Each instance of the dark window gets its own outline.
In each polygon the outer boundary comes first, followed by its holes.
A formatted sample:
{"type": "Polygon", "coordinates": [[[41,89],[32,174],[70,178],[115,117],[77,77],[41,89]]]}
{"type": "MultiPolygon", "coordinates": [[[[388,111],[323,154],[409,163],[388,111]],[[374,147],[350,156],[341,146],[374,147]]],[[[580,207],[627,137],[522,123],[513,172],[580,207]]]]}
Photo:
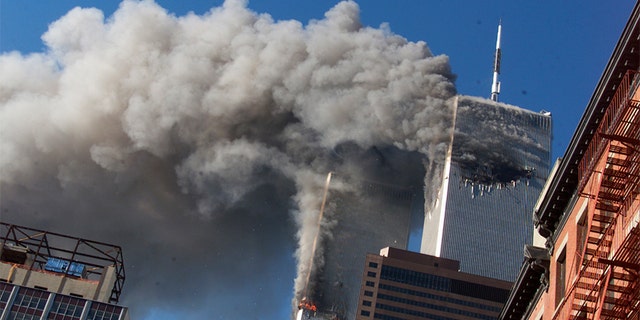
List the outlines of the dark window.
{"type": "Polygon", "coordinates": [[[503,303],[507,300],[509,294],[509,290],[501,289],[485,285],[433,275],[405,269],[383,265],[381,269],[380,279],[387,280],[399,283],[408,284],[428,289],[439,290],[486,300],[503,303]]]}
{"type": "Polygon", "coordinates": [[[10,319],[39,319],[45,307],[49,294],[48,292],[36,289],[21,287],[18,291],[9,316],[10,319]]]}
{"type": "Polygon", "coordinates": [[[564,248],[561,253],[560,253],[556,262],[556,298],[555,303],[557,307],[562,299],[563,299],[565,295],[566,273],[566,251],[564,248]]]}
{"type": "MultiPolygon", "coordinates": [[[[442,320],[454,320],[454,318],[447,317],[431,314],[432,310],[423,310],[427,312],[425,312],[412,309],[406,309],[399,306],[389,305],[381,303],[376,303],[376,307],[377,311],[385,310],[405,315],[415,316],[411,318],[427,319],[442,320]]],[[[402,320],[402,318],[395,317],[383,314],[375,313],[373,317],[377,319],[392,320],[402,320]]],[[[495,320],[495,316],[484,315],[482,314],[476,314],[479,316],[475,319],[495,320]]],[[[459,310],[455,310],[454,313],[460,314],[459,310]]]]}
{"type": "Polygon", "coordinates": [[[370,312],[368,311],[362,310],[361,313],[362,316],[370,316],[370,312]]]}
{"type": "Polygon", "coordinates": [[[80,319],[83,310],[85,305],[85,300],[69,296],[60,295],[56,295],[51,308],[49,312],[49,319],[62,319],[67,320],[76,319],[80,319]]]}
{"type": "MultiPolygon", "coordinates": [[[[432,303],[404,298],[397,296],[380,293],[377,296],[378,301],[377,306],[384,306],[380,309],[390,310],[405,314],[410,314],[422,317],[426,317],[429,319],[441,319],[452,320],[454,319],[439,317],[433,318],[432,315],[428,315],[424,313],[409,309],[406,309],[401,306],[393,306],[384,304],[384,301],[390,301],[401,304],[405,306],[415,306],[427,309],[428,310],[435,310],[450,313],[457,314],[475,319],[490,320],[496,320],[495,316],[492,316],[476,312],[463,307],[459,309],[459,306],[452,304],[432,303]],[[387,308],[394,308],[393,310],[387,308]]],[[[498,308],[497,313],[501,310],[498,308]]]]}
{"type": "Polygon", "coordinates": [[[0,283],[0,310],[4,310],[8,301],[10,296],[13,289],[13,286],[7,283],[0,283]]]}
{"type": "Polygon", "coordinates": [[[364,294],[366,296],[371,297],[373,296],[373,292],[371,291],[365,291],[364,294]]]}
{"type": "Polygon", "coordinates": [[[369,262],[369,267],[373,268],[377,268],[378,267],[378,263],[374,262],[369,262]]]}
{"type": "Polygon", "coordinates": [[[90,320],[118,320],[121,312],[122,311],[122,307],[101,303],[96,302],[92,302],[87,319],[90,320]]]}
{"type": "Polygon", "coordinates": [[[364,300],[362,304],[364,305],[362,306],[371,306],[372,304],[372,302],[370,301],[364,300]]]}
{"type": "Polygon", "coordinates": [[[418,297],[426,298],[434,300],[447,302],[475,308],[484,310],[488,310],[499,313],[502,309],[499,307],[495,307],[481,303],[447,297],[435,294],[398,287],[390,285],[383,284],[379,284],[379,288],[382,289],[418,297]]]}
{"type": "Polygon", "coordinates": [[[368,273],[367,271],[367,276],[370,277],[376,277],[376,273],[371,271],[369,271],[368,273]]]}
{"type": "MultiPolygon", "coordinates": [[[[585,242],[587,234],[587,230],[586,219],[587,214],[585,211],[577,224],[577,232],[576,238],[577,252],[581,255],[583,254],[584,250],[585,242]]],[[[576,263],[576,274],[579,270],[582,263],[576,263]]]]}
{"type": "Polygon", "coordinates": [[[373,287],[375,286],[375,283],[371,281],[366,281],[366,286],[373,287]]]}

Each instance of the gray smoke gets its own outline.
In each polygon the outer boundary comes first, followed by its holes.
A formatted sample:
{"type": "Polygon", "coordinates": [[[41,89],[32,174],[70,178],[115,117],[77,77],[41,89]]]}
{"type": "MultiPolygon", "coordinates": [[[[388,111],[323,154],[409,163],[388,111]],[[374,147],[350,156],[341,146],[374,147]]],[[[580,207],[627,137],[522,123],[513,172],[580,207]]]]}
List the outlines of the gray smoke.
{"type": "MultiPolygon", "coordinates": [[[[177,17],[150,1],[127,1],[107,20],[99,10],[75,8],[51,25],[43,37],[47,51],[35,54],[3,53],[0,57],[0,146],[1,220],[124,246],[126,277],[122,303],[130,307],[135,319],[159,312],[188,312],[190,318],[237,318],[246,317],[273,318],[281,315],[282,291],[294,289],[294,298],[299,298],[307,275],[325,178],[329,171],[349,172],[375,145],[424,154],[427,172],[434,172],[448,141],[452,110],[446,100],[456,94],[447,56],[433,56],[424,42],[411,43],[384,27],[377,29],[360,25],[358,4],[350,1],[341,2],[325,14],[325,18],[303,25],[296,21],[275,21],[268,15],[251,12],[242,0],[231,0],[201,16],[193,14],[177,17]],[[347,145],[356,150],[353,158],[338,156],[336,150],[347,145]]],[[[330,235],[330,222],[321,234],[330,235]]],[[[374,172],[358,172],[365,178],[374,172]]]]}

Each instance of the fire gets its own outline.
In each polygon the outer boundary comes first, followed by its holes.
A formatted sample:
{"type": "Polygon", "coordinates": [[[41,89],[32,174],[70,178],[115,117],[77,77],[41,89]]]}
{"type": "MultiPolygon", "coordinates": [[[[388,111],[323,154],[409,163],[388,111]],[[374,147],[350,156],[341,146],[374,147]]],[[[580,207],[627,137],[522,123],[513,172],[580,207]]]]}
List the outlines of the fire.
{"type": "Polygon", "coordinates": [[[315,316],[317,311],[317,308],[315,304],[311,302],[305,297],[300,301],[298,305],[298,309],[302,311],[302,314],[306,315],[308,319],[311,316],[315,316]]]}

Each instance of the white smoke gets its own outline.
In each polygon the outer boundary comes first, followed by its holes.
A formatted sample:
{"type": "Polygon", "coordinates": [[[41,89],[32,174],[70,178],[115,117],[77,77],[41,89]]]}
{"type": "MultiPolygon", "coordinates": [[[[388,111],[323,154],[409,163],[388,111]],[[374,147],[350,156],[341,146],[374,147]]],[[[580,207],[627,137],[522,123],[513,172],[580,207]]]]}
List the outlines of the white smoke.
{"type": "MultiPolygon", "coordinates": [[[[188,298],[194,309],[209,307],[190,295],[198,294],[203,300],[222,291],[230,296],[245,287],[230,280],[246,277],[259,281],[252,264],[287,250],[287,242],[297,238],[295,292],[299,295],[309,267],[311,248],[326,173],[340,166],[351,167],[347,160],[332,160],[332,149],[349,142],[364,150],[379,145],[424,153],[432,163],[447,142],[452,111],[446,102],[455,92],[447,56],[433,56],[424,42],[412,43],[384,28],[362,27],[356,2],[339,2],[324,17],[305,26],[296,21],[274,21],[269,15],[250,12],[245,1],[231,0],[203,15],[188,14],[178,18],[151,1],[124,1],[113,15],[106,19],[100,10],[75,8],[51,25],[43,37],[47,51],[27,56],[12,52],[0,55],[0,171],[2,218],[35,227],[80,234],[123,245],[128,264],[124,298],[140,315],[173,301],[176,305],[188,298]],[[193,269],[189,275],[175,275],[177,268],[163,262],[166,253],[193,269]],[[234,290],[207,289],[203,283],[214,283],[234,290]],[[234,252],[220,253],[232,246],[234,252]]],[[[251,306],[239,312],[253,313],[251,306]]]]}

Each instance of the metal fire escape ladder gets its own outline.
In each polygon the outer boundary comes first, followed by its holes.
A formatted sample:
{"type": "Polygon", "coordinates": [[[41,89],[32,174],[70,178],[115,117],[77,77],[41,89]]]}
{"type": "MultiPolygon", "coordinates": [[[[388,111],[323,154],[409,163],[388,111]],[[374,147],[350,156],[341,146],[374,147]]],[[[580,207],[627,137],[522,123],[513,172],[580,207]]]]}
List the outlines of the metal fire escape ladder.
{"type": "Polygon", "coordinates": [[[593,213],[589,218],[587,238],[582,253],[582,259],[577,278],[567,297],[569,301],[571,310],[566,318],[571,319],[596,319],[599,312],[599,307],[604,299],[603,294],[608,286],[608,265],[598,261],[602,258],[607,258],[610,253],[615,220],[615,216],[622,208],[624,188],[628,174],[624,165],[626,157],[624,149],[618,148],[614,145],[608,144],[606,153],[607,157],[605,167],[595,184],[590,191],[594,198],[593,207],[589,209],[593,213]]]}
{"type": "Polygon", "coordinates": [[[622,80],[601,122],[590,143],[579,167],[579,189],[592,199],[589,212],[588,231],[577,276],[556,313],[553,319],[626,319],[625,313],[640,293],[640,286],[637,275],[627,267],[636,265],[629,258],[638,258],[638,246],[640,239],[630,244],[618,248],[616,252],[612,252],[612,244],[620,235],[620,228],[616,224],[623,225],[624,217],[638,195],[640,183],[640,118],[640,102],[632,100],[634,81],[637,72],[629,71],[622,80]]]}
{"type": "Polygon", "coordinates": [[[638,277],[640,272],[640,228],[635,227],[630,232],[612,260],[604,259],[600,261],[609,265],[613,269],[610,273],[611,280],[604,302],[603,308],[601,314],[601,319],[626,319],[638,306],[632,304],[640,302],[640,282],[638,277]]]}
{"type": "Polygon", "coordinates": [[[612,258],[601,258],[600,261],[609,265],[611,278],[605,294],[601,315],[601,319],[626,319],[632,310],[634,301],[640,300],[640,280],[638,276],[640,269],[640,227],[631,225],[635,213],[637,216],[637,208],[631,208],[638,199],[640,182],[640,129],[640,102],[629,99],[622,111],[623,115],[620,126],[612,139],[621,136],[616,140],[625,144],[630,151],[625,164],[628,168],[628,180],[623,197],[624,202],[619,215],[616,217],[619,225],[616,229],[614,242],[618,251],[612,253],[612,258]]]}

